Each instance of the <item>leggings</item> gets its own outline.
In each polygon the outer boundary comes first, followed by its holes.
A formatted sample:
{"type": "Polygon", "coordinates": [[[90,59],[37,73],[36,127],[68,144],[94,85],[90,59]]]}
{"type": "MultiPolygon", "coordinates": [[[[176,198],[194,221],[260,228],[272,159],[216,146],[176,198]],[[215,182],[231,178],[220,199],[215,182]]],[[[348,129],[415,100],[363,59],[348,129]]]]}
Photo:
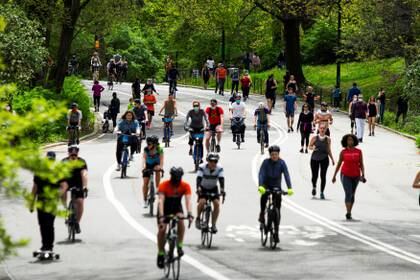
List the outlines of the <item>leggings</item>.
{"type": "Polygon", "coordinates": [[[321,160],[320,161],[311,159],[310,166],[311,164],[312,178],[312,182],[313,188],[316,188],[318,177],[319,170],[320,168],[321,186],[321,193],[323,193],[325,189],[326,183],[326,177],[327,171],[329,164],[329,160],[328,155],[325,159],[321,160]]]}
{"type": "Polygon", "coordinates": [[[93,96],[95,110],[100,107],[100,102],[101,96],[93,96]]]}
{"type": "Polygon", "coordinates": [[[306,142],[306,147],[308,147],[309,143],[310,131],[306,132],[301,131],[301,147],[303,147],[306,142]]]}
{"type": "Polygon", "coordinates": [[[358,184],[360,180],[360,177],[348,177],[342,174],[341,175],[341,179],[342,183],[345,193],[345,203],[354,203],[355,199],[355,194],[358,184]]]}
{"type": "Polygon", "coordinates": [[[240,81],[232,81],[232,86],[231,93],[232,95],[235,90],[236,94],[238,92],[239,82],[240,81]]]}

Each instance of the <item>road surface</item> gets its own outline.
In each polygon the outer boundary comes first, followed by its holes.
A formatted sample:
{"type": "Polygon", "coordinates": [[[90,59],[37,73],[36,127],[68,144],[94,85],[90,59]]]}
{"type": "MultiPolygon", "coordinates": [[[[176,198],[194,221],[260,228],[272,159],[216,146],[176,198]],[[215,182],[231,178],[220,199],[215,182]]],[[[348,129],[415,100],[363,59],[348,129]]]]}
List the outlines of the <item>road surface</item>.
{"type": "MultiPolygon", "coordinates": [[[[300,133],[286,133],[286,122],[280,100],[272,116],[271,143],[281,145],[281,157],[287,162],[295,191],[294,197],[284,199],[280,232],[281,245],[275,251],[261,247],[257,220],[259,209],[256,177],[260,162],[268,155],[260,156],[255,133],[252,127],[252,112],[263,97],[253,95],[246,104],[248,111],[246,141],[238,151],[232,140],[226,113],[225,118],[225,131],[221,147],[221,163],[225,170],[227,198],[222,208],[218,226],[219,232],[214,238],[214,246],[211,250],[200,248],[200,233],[193,227],[187,231],[185,240],[186,254],[182,264],[181,279],[407,279],[418,279],[420,275],[420,211],[417,194],[411,187],[412,181],[420,165],[419,157],[412,141],[377,127],[375,137],[366,137],[360,147],[364,153],[367,183],[359,185],[353,214],[355,221],[345,222],[344,193],[340,182],[331,184],[333,166],[329,168],[325,202],[311,197],[310,154],[300,154],[300,133]]],[[[141,192],[141,159],[138,154],[128,170],[128,178],[121,180],[115,169],[115,155],[116,137],[110,133],[81,143],[81,155],[88,163],[90,192],[81,226],[82,231],[76,244],[66,242],[66,229],[63,219],[56,219],[56,238],[55,251],[61,254],[61,260],[48,264],[38,262],[31,257],[32,251],[40,247],[40,238],[35,214],[30,214],[21,201],[1,198],[0,211],[10,233],[17,238],[30,238],[31,243],[1,265],[5,279],[161,279],[164,275],[156,266],[156,219],[148,217],[142,207],[141,192]]],[[[179,87],[178,104],[179,115],[174,124],[175,134],[170,148],[165,149],[165,171],[175,165],[183,167],[186,172],[185,178],[195,189],[195,177],[192,160],[188,153],[187,139],[183,129],[184,115],[192,108],[191,102],[198,99],[206,107],[210,99],[216,97],[227,113],[228,96],[215,96],[213,91],[179,87]]],[[[336,160],[341,149],[340,138],[350,130],[349,119],[343,114],[335,113],[331,131],[333,153],[336,160]]],[[[130,84],[114,86],[125,109],[130,95],[130,84]]],[[[161,135],[161,122],[155,116],[153,128],[146,133],[161,135]]],[[[111,91],[104,91],[101,109],[102,113],[111,98],[111,91]]],[[[159,109],[167,92],[167,86],[159,86],[159,109]]],[[[66,146],[54,147],[59,159],[65,156],[66,146]]],[[[31,175],[21,178],[26,186],[31,187],[31,175]]],[[[92,82],[86,81],[86,87],[91,87],[92,82]]]]}

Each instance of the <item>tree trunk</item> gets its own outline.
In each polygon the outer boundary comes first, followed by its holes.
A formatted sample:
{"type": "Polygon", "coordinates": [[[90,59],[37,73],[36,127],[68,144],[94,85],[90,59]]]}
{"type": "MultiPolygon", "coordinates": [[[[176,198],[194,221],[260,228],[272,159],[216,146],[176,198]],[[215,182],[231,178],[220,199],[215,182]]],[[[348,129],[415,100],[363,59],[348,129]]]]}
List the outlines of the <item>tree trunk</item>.
{"type": "Polygon", "coordinates": [[[60,93],[62,89],[68,65],[68,57],[70,52],[74,34],[76,24],[80,14],[81,9],[80,4],[80,0],[64,0],[64,13],[69,16],[64,17],[62,27],[60,38],[60,44],[58,49],[54,80],[55,89],[57,93],[60,93]]]}
{"type": "Polygon", "coordinates": [[[291,74],[295,76],[296,81],[300,84],[305,83],[306,80],[303,73],[302,67],[302,63],[300,45],[300,21],[296,19],[283,19],[284,30],[285,52],[286,64],[287,70],[289,70],[291,74]]]}

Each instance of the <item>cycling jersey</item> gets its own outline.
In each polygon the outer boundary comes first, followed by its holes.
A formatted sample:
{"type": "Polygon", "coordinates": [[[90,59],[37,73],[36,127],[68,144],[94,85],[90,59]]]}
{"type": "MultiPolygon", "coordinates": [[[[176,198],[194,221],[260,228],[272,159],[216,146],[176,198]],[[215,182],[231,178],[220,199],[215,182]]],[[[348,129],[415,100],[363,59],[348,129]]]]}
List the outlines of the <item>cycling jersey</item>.
{"type": "Polygon", "coordinates": [[[156,147],[156,151],[152,154],[149,148],[147,147],[144,148],[144,153],[146,156],[146,165],[151,166],[160,165],[160,156],[164,154],[164,150],[159,145],[156,147]]]}
{"type": "Polygon", "coordinates": [[[186,182],[182,180],[177,186],[173,185],[170,180],[166,180],[161,182],[158,188],[158,193],[165,195],[164,206],[164,213],[159,213],[158,216],[163,215],[161,214],[168,215],[174,215],[183,212],[181,200],[183,195],[191,195],[191,186],[186,182]]]}
{"type": "Polygon", "coordinates": [[[215,109],[213,109],[210,107],[206,108],[206,111],[205,111],[208,116],[209,123],[212,125],[220,125],[221,123],[221,115],[225,113],[224,112],[222,108],[218,106],[217,105],[215,109]]]}
{"type": "Polygon", "coordinates": [[[259,185],[263,185],[267,188],[281,188],[282,174],[284,175],[288,188],[291,188],[291,182],[290,177],[287,166],[284,160],[280,159],[277,161],[273,161],[270,159],[265,159],[262,164],[259,171],[259,185]]]}
{"type": "Polygon", "coordinates": [[[219,179],[224,177],[224,172],[222,167],[218,165],[214,170],[210,170],[207,163],[200,165],[197,172],[197,179],[202,178],[201,182],[200,183],[200,187],[204,189],[204,190],[208,190],[212,189],[217,188],[217,184],[219,179]]]}

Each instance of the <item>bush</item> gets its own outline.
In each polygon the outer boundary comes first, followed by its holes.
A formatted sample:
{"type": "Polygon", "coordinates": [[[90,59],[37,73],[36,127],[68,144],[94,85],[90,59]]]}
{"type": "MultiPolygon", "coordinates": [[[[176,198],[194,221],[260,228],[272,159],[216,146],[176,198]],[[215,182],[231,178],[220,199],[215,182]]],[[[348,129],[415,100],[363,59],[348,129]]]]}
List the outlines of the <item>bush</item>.
{"type": "MultiPolygon", "coordinates": [[[[71,103],[74,102],[78,103],[80,111],[82,111],[83,117],[82,125],[85,130],[90,127],[94,115],[90,111],[90,100],[85,89],[78,79],[74,77],[70,77],[65,80],[62,94],[57,94],[49,90],[39,87],[28,90],[22,90],[13,96],[12,105],[13,110],[20,115],[26,115],[33,111],[33,107],[40,99],[44,100],[49,108],[69,108],[71,103]]],[[[54,142],[66,138],[66,115],[65,111],[56,122],[47,123],[44,125],[30,131],[27,131],[27,135],[35,142],[39,143],[54,142]]]]}
{"type": "Polygon", "coordinates": [[[416,136],[416,144],[417,148],[419,148],[420,150],[420,134],[416,136]]]}

